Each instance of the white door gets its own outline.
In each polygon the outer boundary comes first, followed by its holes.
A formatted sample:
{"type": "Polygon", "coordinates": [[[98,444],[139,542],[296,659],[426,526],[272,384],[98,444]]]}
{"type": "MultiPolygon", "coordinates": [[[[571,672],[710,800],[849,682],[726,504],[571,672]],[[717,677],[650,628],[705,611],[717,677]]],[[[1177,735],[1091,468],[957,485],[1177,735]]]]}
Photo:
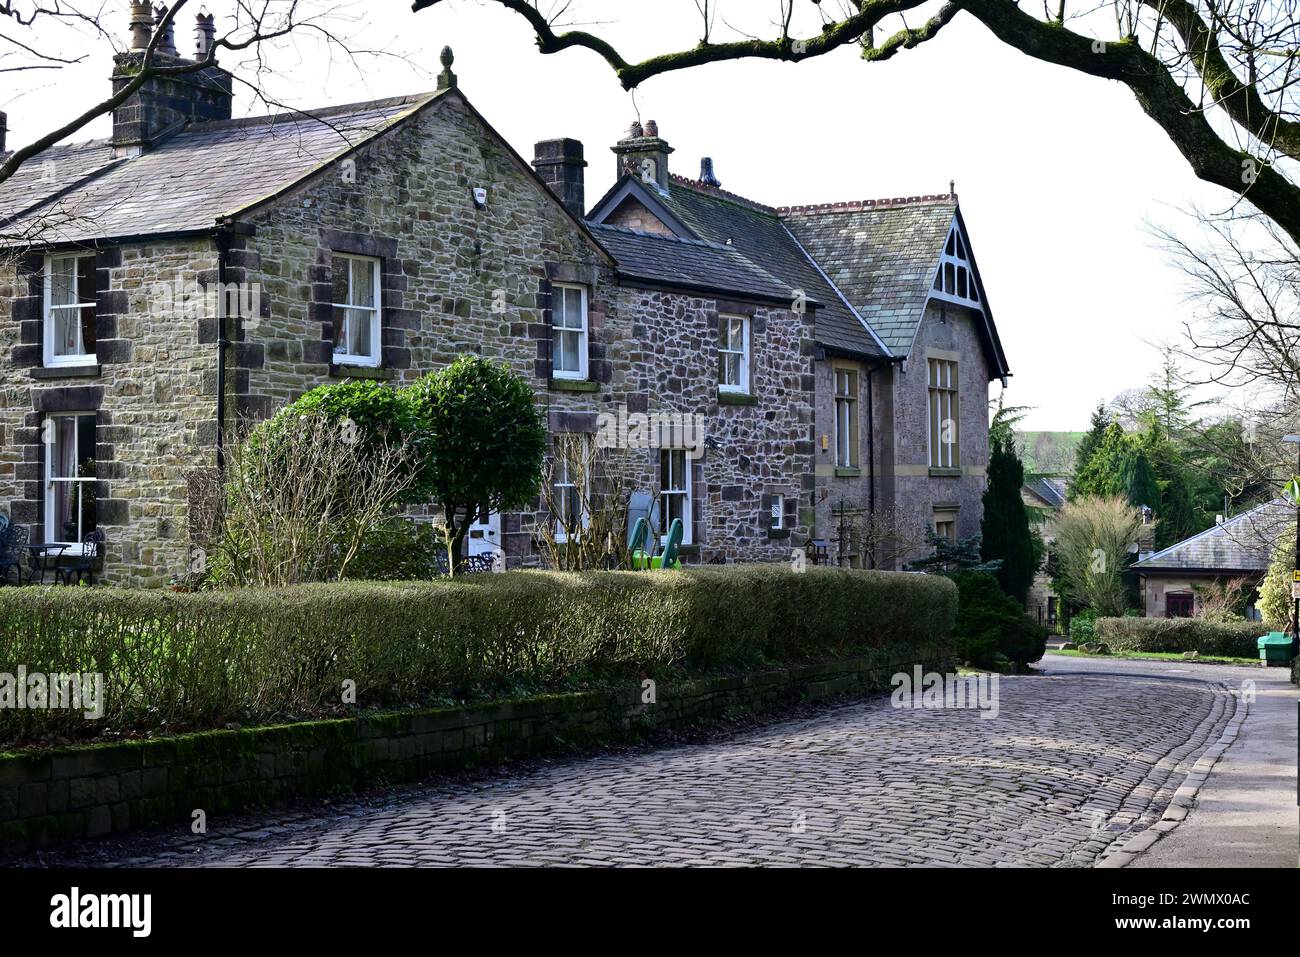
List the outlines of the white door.
{"type": "Polygon", "coordinates": [[[467,552],[469,556],[503,554],[500,513],[481,513],[470,526],[467,538],[467,552]]]}

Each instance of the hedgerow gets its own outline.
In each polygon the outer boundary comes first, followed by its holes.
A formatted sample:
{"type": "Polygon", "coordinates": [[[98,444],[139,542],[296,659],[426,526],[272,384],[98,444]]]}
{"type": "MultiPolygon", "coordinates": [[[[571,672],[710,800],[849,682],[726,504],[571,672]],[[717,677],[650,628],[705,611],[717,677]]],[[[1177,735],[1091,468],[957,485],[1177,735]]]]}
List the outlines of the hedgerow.
{"type": "Polygon", "coordinates": [[[900,663],[949,658],[957,596],[952,583],[937,576],[811,568],[799,575],[785,566],[733,566],[676,572],[515,572],[411,583],[346,582],[189,593],[101,588],[0,588],[0,673],[90,672],[104,675],[104,717],[91,722],[75,711],[0,709],[0,748],[48,739],[172,733],[233,723],[288,721],[346,712],[345,683],[354,683],[357,708],[398,707],[606,683],[631,676],[741,669],[881,649],[897,649],[900,663]]]}
{"type": "Polygon", "coordinates": [[[1168,619],[1126,617],[1122,618],[1098,618],[1095,623],[1096,640],[1105,643],[1112,651],[1174,653],[1195,651],[1203,655],[1255,658],[1258,654],[1256,640],[1268,629],[1260,622],[1214,623],[1201,618],[1172,618],[1168,619]]]}

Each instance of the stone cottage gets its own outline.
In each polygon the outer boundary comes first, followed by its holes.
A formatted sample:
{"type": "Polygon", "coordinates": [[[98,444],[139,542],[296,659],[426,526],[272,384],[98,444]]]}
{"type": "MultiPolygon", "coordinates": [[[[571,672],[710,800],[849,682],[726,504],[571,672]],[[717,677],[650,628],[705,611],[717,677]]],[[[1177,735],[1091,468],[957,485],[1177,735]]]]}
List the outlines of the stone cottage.
{"type": "MultiPolygon", "coordinates": [[[[960,537],[977,531],[987,445],[987,385],[1009,374],[954,195],[779,210],[725,193],[706,167],[699,181],[669,174],[668,146],[651,123],[614,145],[620,182],[585,216],[583,147],[568,138],[538,143],[532,163],[521,158],[464,96],[446,49],[437,91],[429,94],[248,119],[231,119],[231,76],[219,67],[148,83],[114,112],[111,138],[54,147],[30,161],[0,191],[0,406],[0,508],[36,542],[78,542],[93,528],[107,536],[103,581],[155,586],[185,575],[191,564],[190,522],[196,478],[221,469],[232,428],[262,419],[314,386],[358,377],[403,384],[469,350],[502,360],[531,383],[556,438],[598,442],[607,423],[645,414],[699,422],[702,441],[628,448],[633,487],[651,492],[664,516],[684,519],[686,561],[774,561],[818,538],[850,562],[895,565],[911,555],[901,547],[867,556],[858,538],[862,516],[898,512],[902,524],[960,537]]],[[[536,523],[550,521],[540,503],[526,515],[483,516],[473,547],[503,551],[511,565],[537,563],[536,523]]],[[[113,83],[129,76],[149,37],[148,4],[135,3],[132,49],[116,58],[113,83]]],[[[195,57],[203,56],[213,34],[210,16],[199,15],[195,57]]],[[[168,36],[160,55],[183,60],[168,36]]]]}

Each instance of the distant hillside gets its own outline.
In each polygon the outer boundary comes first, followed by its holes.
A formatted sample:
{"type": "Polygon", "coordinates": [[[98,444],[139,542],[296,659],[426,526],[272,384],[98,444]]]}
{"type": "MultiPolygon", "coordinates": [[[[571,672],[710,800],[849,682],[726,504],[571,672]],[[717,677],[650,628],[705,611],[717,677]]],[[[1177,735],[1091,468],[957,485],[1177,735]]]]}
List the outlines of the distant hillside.
{"type": "Polygon", "coordinates": [[[1053,474],[1072,474],[1075,462],[1075,451],[1085,432],[1080,431],[1016,431],[1017,444],[1021,450],[1026,473],[1053,474]]]}

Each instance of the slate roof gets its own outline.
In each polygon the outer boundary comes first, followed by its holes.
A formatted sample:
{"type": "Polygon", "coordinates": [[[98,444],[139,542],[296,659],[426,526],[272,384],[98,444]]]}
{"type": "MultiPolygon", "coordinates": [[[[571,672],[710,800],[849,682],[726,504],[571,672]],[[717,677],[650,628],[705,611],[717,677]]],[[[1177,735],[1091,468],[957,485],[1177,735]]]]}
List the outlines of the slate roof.
{"type": "Polygon", "coordinates": [[[840,294],[823,276],[779,218],[775,210],[719,189],[677,176],[671,176],[667,195],[655,194],[657,198],[700,239],[720,244],[731,243],[743,256],[785,283],[787,296],[793,298],[794,290],[803,289],[808,298],[821,304],[815,314],[815,339],[823,346],[868,357],[886,357],[889,353],[847,306],[840,294]]]}
{"type": "Polygon", "coordinates": [[[235,213],[286,188],[441,95],[436,93],[334,107],[318,111],[192,124],[135,158],[114,159],[108,139],[54,147],[26,162],[0,192],[0,231],[20,235],[44,224],[41,240],[55,244],[151,234],[178,233],[211,229],[218,219],[235,213]]]}
{"type": "Polygon", "coordinates": [[[647,282],[660,282],[674,286],[726,292],[785,303],[791,299],[790,287],[748,259],[732,246],[642,232],[620,227],[591,223],[590,227],[597,239],[615,259],[622,275],[647,282]]]}
{"type": "Polygon", "coordinates": [[[1268,569],[1273,548],[1278,538],[1289,530],[1295,518],[1295,506],[1279,498],[1252,509],[1135,563],[1131,566],[1141,573],[1167,571],[1225,571],[1256,572],[1268,569]]]}
{"type": "Polygon", "coordinates": [[[892,351],[907,354],[919,326],[941,252],[957,210],[956,197],[943,196],[879,205],[852,203],[830,212],[819,208],[793,207],[782,216],[788,228],[892,351]]]}
{"type": "Polygon", "coordinates": [[[1059,476],[1041,475],[1026,476],[1023,487],[1051,508],[1061,508],[1065,503],[1065,498],[1067,479],[1059,476]]]}

